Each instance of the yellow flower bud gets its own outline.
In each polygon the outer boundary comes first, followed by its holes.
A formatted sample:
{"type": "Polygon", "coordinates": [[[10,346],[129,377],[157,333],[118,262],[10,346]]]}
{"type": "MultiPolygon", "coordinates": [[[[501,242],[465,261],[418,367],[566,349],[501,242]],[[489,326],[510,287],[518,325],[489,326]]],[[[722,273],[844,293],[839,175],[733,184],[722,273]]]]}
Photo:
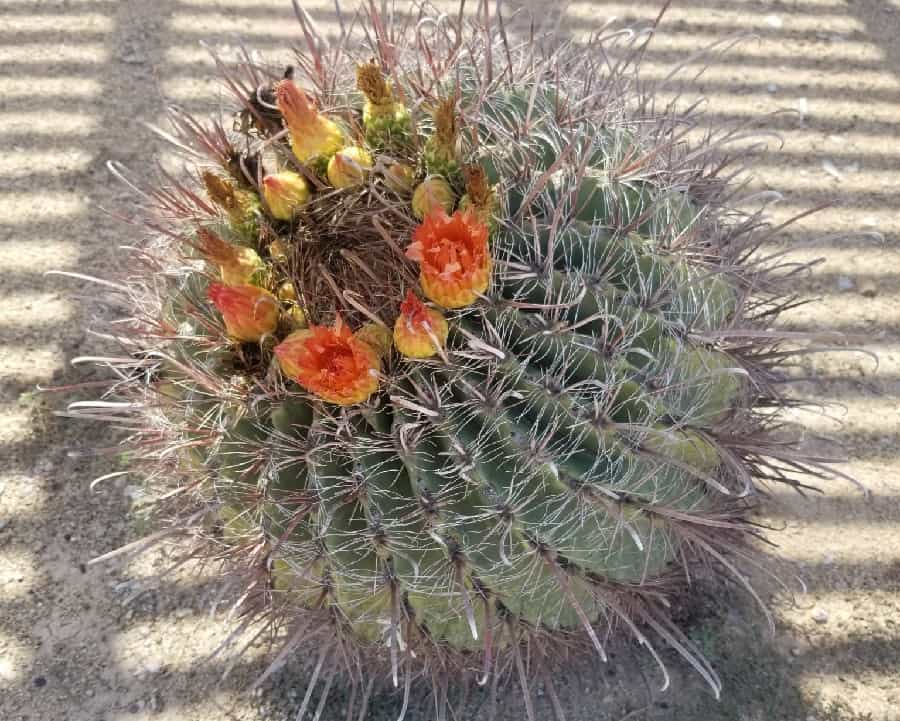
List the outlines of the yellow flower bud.
{"type": "Polygon", "coordinates": [[[296,290],[292,282],[286,281],[279,286],[276,292],[277,298],[285,304],[285,309],[282,315],[283,319],[293,328],[305,328],[307,324],[305,313],[299,305],[296,290]]]}
{"type": "Polygon", "coordinates": [[[296,329],[305,328],[307,327],[307,323],[305,314],[299,306],[295,305],[290,305],[285,312],[284,316],[290,326],[296,329]]]}
{"type": "Polygon", "coordinates": [[[257,253],[251,248],[230,243],[224,240],[204,227],[197,230],[197,246],[200,252],[206,260],[219,266],[223,282],[229,286],[251,284],[256,274],[263,269],[263,264],[257,253]]]}
{"type": "Polygon", "coordinates": [[[279,82],[276,86],[276,101],[289,131],[292,150],[299,161],[306,164],[321,156],[329,157],[344,145],[344,136],[339,126],[325,116],[318,112],[311,98],[291,80],[287,79],[279,82]]]}
{"type": "Polygon", "coordinates": [[[332,185],[336,188],[344,188],[359,184],[363,181],[366,172],[372,168],[373,162],[371,155],[363,148],[356,146],[350,146],[334,154],[328,164],[327,176],[332,185]]]}
{"type": "Polygon", "coordinates": [[[301,175],[290,171],[283,171],[278,173],[265,176],[262,181],[264,197],[273,216],[277,219],[289,222],[298,208],[309,200],[310,192],[307,182],[301,175]]]}
{"type": "Polygon", "coordinates": [[[412,192],[415,178],[415,170],[409,165],[401,162],[397,162],[389,165],[384,171],[383,175],[386,186],[396,193],[401,195],[405,195],[412,192]]]}
{"type": "Polygon", "coordinates": [[[298,299],[295,288],[292,282],[288,281],[281,284],[277,292],[277,295],[280,300],[285,301],[296,302],[298,299]]]}
{"type": "Polygon", "coordinates": [[[452,214],[456,199],[450,184],[443,177],[436,175],[431,175],[418,185],[413,193],[412,204],[413,213],[421,221],[435,210],[442,209],[447,215],[452,214]]]}
{"type": "Polygon", "coordinates": [[[390,351],[392,344],[392,336],[390,331],[385,327],[379,324],[372,322],[365,324],[354,334],[356,338],[366,343],[376,351],[380,357],[384,358],[390,351]]]}
{"type": "Polygon", "coordinates": [[[282,241],[275,239],[268,246],[268,252],[272,259],[279,262],[286,262],[288,259],[287,252],[282,241]]]}
{"type": "Polygon", "coordinates": [[[221,276],[224,283],[228,285],[239,285],[251,283],[256,275],[263,267],[262,261],[251,247],[236,247],[234,261],[230,263],[225,263],[220,266],[221,276]]]}
{"type": "Polygon", "coordinates": [[[410,290],[401,306],[401,312],[394,325],[393,340],[399,352],[405,356],[413,358],[427,358],[436,354],[446,343],[449,330],[447,321],[439,311],[428,307],[410,290]]]}

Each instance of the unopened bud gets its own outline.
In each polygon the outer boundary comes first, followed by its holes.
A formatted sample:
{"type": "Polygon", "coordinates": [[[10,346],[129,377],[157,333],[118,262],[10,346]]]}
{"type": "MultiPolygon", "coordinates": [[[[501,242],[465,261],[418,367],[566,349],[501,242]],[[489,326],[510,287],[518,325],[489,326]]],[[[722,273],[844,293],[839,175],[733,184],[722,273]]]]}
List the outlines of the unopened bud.
{"type": "Polygon", "coordinates": [[[373,167],[373,161],[371,155],[363,148],[356,146],[350,146],[334,154],[328,164],[327,175],[330,183],[336,188],[345,188],[362,183],[366,173],[373,167]]]}
{"type": "Polygon", "coordinates": [[[205,228],[200,228],[197,232],[198,249],[205,259],[219,267],[223,282],[227,285],[237,285],[250,284],[258,272],[263,269],[263,264],[257,253],[251,248],[230,243],[224,240],[211,231],[205,228]]]}
{"type": "Polygon", "coordinates": [[[304,178],[297,173],[290,171],[283,171],[278,173],[265,176],[262,181],[264,197],[273,216],[277,219],[285,221],[290,221],[297,209],[308,201],[310,196],[309,186],[304,178]]]}
{"type": "Polygon", "coordinates": [[[413,194],[412,203],[413,214],[421,221],[436,210],[440,210],[449,215],[453,210],[456,199],[452,189],[448,182],[441,176],[433,175],[428,177],[417,186],[413,194]]]}
{"type": "Polygon", "coordinates": [[[283,301],[297,302],[298,298],[295,288],[292,282],[288,281],[281,284],[277,292],[278,298],[283,301]]]}
{"type": "Polygon", "coordinates": [[[344,135],[338,125],[317,110],[311,97],[289,79],[285,79],[276,84],[276,101],[289,131],[291,147],[298,160],[306,165],[319,156],[329,157],[344,145],[344,135]]]}
{"type": "Polygon", "coordinates": [[[394,325],[393,340],[399,352],[405,356],[413,358],[428,358],[439,352],[445,346],[449,331],[447,321],[439,311],[428,307],[410,290],[401,306],[401,312],[394,325]]]}
{"type": "Polygon", "coordinates": [[[385,326],[372,322],[363,325],[355,334],[358,339],[364,341],[369,345],[383,358],[389,354],[392,344],[392,336],[390,331],[385,326]]]}
{"type": "Polygon", "coordinates": [[[399,162],[390,164],[384,171],[383,175],[386,186],[399,195],[405,195],[411,192],[413,189],[415,178],[415,171],[410,165],[399,162]]]}
{"type": "Polygon", "coordinates": [[[235,340],[243,342],[257,342],[264,336],[274,331],[278,324],[279,304],[276,298],[264,289],[249,285],[228,286],[223,284],[213,283],[210,287],[208,293],[210,299],[222,315],[228,335],[235,340]]]}

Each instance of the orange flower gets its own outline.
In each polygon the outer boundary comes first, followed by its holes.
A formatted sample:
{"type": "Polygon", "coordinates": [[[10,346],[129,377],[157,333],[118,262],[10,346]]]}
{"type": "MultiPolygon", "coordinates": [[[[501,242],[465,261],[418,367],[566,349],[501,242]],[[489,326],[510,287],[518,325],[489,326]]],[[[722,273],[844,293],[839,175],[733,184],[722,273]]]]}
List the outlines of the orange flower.
{"type": "Polygon", "coordinates": [[[296,381],[307,390],[325,401],[339,405],[351,405],[365,401],[378,388],[379,355],[369,344],[356,337],[338,316],[333,327],[315,326],[293,332],[273,350],[284,373],[296,381]]]}
{"type": "Polygon", "coordinates": [[[439,311],[429,308],[410,290],[401,305],[401,313],[395,321],[393,333],[394,342],[399,352],[407,357],[418,358],[426,358],[434,355],[445,345],[448,334],[448,323],[439,311]]]}
{"type": "Polygon", "coordinates": [[[457,211],[451,217],[439,209],[430,213],[416,229],[413,235],[413,242],[406,250],[406,256],[420,264],[420,284],[425,295],[434,302],[447,308],[460,308],[471,304],[487,289],[491,270],[491,259],[488,246],[488,227],[470,211],[457,211]]]}
{"type": "Polygon", "coordinates": [[[266,290],[250,285],[241,285],[231,286],[214,283],[209,286],[208,296],[223,317],[228,335],[236,340],[244,342],[257,342],[264,336],[274,331],[278,323],[280,307],[276,298],[266,290]]]}
{"type": "Polygon", "coordinates": [[[292,149],[297,159],[304,163],[320,156],[331,156],[344,145],[344,137],[339,127],[332,121],[317,111],[311,98],[291,80],[287,79],[279,82],[276,86],[276,102],[289,131],[292,149]]]}

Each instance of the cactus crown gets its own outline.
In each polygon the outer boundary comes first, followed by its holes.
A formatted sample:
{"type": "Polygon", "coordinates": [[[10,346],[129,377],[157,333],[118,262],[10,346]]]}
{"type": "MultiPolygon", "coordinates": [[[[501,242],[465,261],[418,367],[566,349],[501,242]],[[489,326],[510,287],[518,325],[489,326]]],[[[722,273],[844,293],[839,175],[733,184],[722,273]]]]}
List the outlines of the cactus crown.
{"type": "MultiPolygon", "coordinates": [[[[781,305],[772,270],[747,260],[768,232],[758,216],[736,212],[718,151],[728,136],[688,146],[679,128],[697,121],[633,95],[627,63],[602,76],[590,60],[603,43],[544,54],[535,41],[510,48],[503,25],[473,32],[460,25],[472,61],[464,62],[449,35],[429,40],[427,71],[418,42],[372,11],[366,20],[377,59],[359,63],[344,42],[332,53],[317,38],[298,57],[301,81],[241,62],[226,71],[240,107],[234,132],[170,111],[179,141],[220,167],[201,174],[207,196],[180,181],[148,194],[152,226],[166,232],[138,252],[153,267],[121,287],[135,312],[127,339],[134,362],[114,365],[114,392],[146,429],[135,438],[164,493],[159,507],[174,527],[192,529],[185,554],[221,558],[240,584],[243,612],[288,627],[286,653],[316,624],[315,642],[358,682],[358,668],[391,669],[393,680],[456,669],[484,680],[513,670],[527,692],[521,647],[540,637],[539,654],[583,638],[605,659],[603,636],[620,627],[653,651],[655,636],[679,651],[719,693],[715,672],[669,619],[666,605],[695,564],[737,574],[755,531],[746,519],[760,480],[786,481],[769,411],[784,404],[775,386],[784,357],[779,337],[764,330],[781,305]],[[347,183],[329,183],[334,154],[369,159],[347,183]],[[290,194],[264,178],[290,172],[290,194]],[[355,82],[370,105],[349,104],[355,82]],[[225,275],[240,256],[245,276],[225,275]]],[[[818,473],[820,466],[789,453],[791,467],[818,473]]]]}

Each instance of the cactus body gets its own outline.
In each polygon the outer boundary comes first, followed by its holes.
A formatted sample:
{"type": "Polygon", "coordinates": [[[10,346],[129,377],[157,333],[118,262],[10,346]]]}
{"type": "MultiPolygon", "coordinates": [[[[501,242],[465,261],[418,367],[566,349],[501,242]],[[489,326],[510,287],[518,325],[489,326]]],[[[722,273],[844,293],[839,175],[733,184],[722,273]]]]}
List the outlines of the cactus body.
{"type": "MultiPolygon", "coordinates": [[[[451,319],[447,359],[398,361],[391,389],[361,410],[340,414],[325,402],[290,397],[290,413],[278,402],[259,406],[251,422],[263,436],[228,451],[236,468],[252,469],[242,482],[274,492],[266,510],[271,540],[283,533],[288,512],[276,499],[289,489],[313,495],[318,505],[291,533],[291,542],[311,544],[321,538],[327,555],[318,571],[335,586],[331,600],[362,641],[372,642],[392,624],[391,593],[403,599],[409,615],[436,642],[468,649],[485,635],[484,625],[508,612],[531,625],[568,629],[580,625],[578,606],[594,621],[603,610],[592,589],[597,582],[638,585],[665,573],[679,555],[678,524],[666,515],[666,508],[688,515],[709,513],[728,490],[720,451],[705,433],[744,408],[746,389],[739,359],[691,337],[692,330],[726,328],[736,312],[741,292],[725,273],[674,254],[665,246],[698,219],[688,200],[679,197],[674,220],[670,193],[649,183],[627,184],[609,180],[603,167],[589,167],[584,173],[562,174],[533,199],[527,223],[503,222],[490,237],[491,254],[499,263],[487,299],[477,304],[474,294],[451,319]],[[262,448],[285,444],[310,449],[305,464],[275,471],[281,460],[254,464],[262,448]],[[570,204],[569,218],[553,228],[552,209],[570,204]],[[470,359],[473,338],[495,351],[470,359]]],[[[522,118],[513,113],[501,117],[502,126],[480,137],[483,165],[498,169],[519,159],[500,143],[499,132],[513,132],[522,118]]],[[[506,209],[528,195],[528,180],[504,185],[506,209]]],[[[584,149],[597,158],[607,158],[603,143],[584,149]]]]}
{"type": "Polygon", "coordinates": [[[272,139],[275,148],[304,162],[331,160],[325,188],[309,189],[288,210],[269,200],[270,218],[254,206],[252,228],[230,185],[206,180],[210,196],[227,213],[202,219],[201,225],[248,241],[265,269],[237,289],[210,284],[210,269],[193,266],[173,274],[154,312],[172,336],[145,395],[165,388],[165,402],[146,404],[168,424],[184,476],[192,479],[235,564],[264,570],[267,585],[260,613],[320,614],[361,653],[383,661],[409,648],[422,663],[450,657],[488,672],[496,655],[541,632],[566,638],[583,631],[602,653],[595,626],[610,628],[618,620],[644,643],[643,623],[678,648],[717,690],[715,673],[683,644],[659,599],[686,565],[720,561],[748,535],[745,499],[765,462],[747,452],[740,435],[765,435],[756,407],[775,403],[766,385],[776,371],[754,355],[767,344],[747,308],[753,271],[740,265],[754,225],[733,225],[716,204],[722,190],[705,155],[671,151],[662,119],[635,118],[615,94],[570,112],[580,86],[560,80],[555,60],[539,71],[525,60],[505,82],[486,83],[480,70],[456,67],[452,96],[419,125],[394,97],[398,88],[412,109],[428,105],[415,95],[422,85],[399,72],[388,81],[376,62],[358,65],[365,145],[354,146],[307,92],[285,79],[276,86],[289,137],[272,139]],[[377,170],[402,168],[402,185],[377,170]],[[208,302],[240,292],[240,305],[208,302]],[[416,169],[431,174],[411,193],[416,169]],[[339,166],[353,152],[355,174],[339,166]]]}

